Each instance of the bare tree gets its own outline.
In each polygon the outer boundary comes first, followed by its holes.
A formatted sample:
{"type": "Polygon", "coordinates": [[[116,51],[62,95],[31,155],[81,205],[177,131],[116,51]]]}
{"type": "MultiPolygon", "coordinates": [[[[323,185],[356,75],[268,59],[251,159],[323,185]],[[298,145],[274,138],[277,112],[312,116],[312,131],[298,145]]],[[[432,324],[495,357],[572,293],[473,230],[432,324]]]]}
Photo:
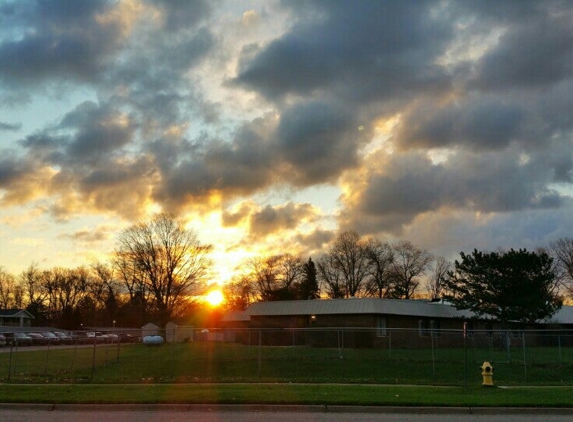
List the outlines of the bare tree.
{"type": "Polygon", "coordinates": [[[227,310],[234,311],[240,311],[244,310],[252,303],[256,301],[256,293],[253,284],[248,276],[242,276],[224,285],[223,290],[225,298],[225,303],[227,310]]]}
{"type": "Polygon", "coordinates": [[[444,292],[444,282],[448,275],[448,273],[451,269],[451,263],[441,256],[436,258],[434,268],[429,280],[428,287],[428,291],[432,299],[441,298],[444,292]]]}
{"type": "Polygon", "coordinates": [[[289,253],[283,255],[280,261],[280,277],[281,287],[287,290],[293,290],[295,286],[299,283],[304,273],[303,266],[303,262],[300,256],[296,256],[289,253]]]}
{"type": "Polygon", "coordinates": [[[290,254],[281,254],[257,258],[250,260],[248,264],[251,270],[251,277],[261,300],[267,301],[296,299],[297,287],[304,274],[303,271],[303,263],[301,257],[290,254]]]}
{"type": "Polygon", "coordinates": [[[403,299],[410,299],[414,294],[420,283],[419,277],[425,273],[433,260],[433,256],[428,251],[420,249],[408,241],[402,241],[393,246],[394,258],[391,267],[392,288],[391,297],[403,299]]]}
{"type": "Polygon", "coordinates": [[[190,296],[202,293],[204,286],[203,280],[206,275],[211,264],[209,254],[212,249],[211,245],[204,245],[200,243],[195,232],[184,227],[182,222],[178,221],[172,216],[165,214],[157,214],[150,220],[137,223],[123,231],[119,237],[116,254],[127,268],[135,269],[154,299],[154,303],[161,323],[166,324],[188,300],[190,296]]]}
{"type": "Polygon", "coordinates": [[[318,277],[323,290],[324,290],[329,298],[333,299],[340,298],[344,298],[347,296],[346,289],[346,284],[343,275],[336,265],[334,258],[331,254],[325,254],[317,263],[317,267],[318,277]]]}
{"type": "Polygon", "coordinates": [[[349,297],[353,297],[360,293],[369,270],[368,262],[365,251],[365,245],[355,231],[347,231],[340,234],[337,238],[334,244],[328,253],[332,256],[332,261],[336,269],[340,271],[344,280],[346,293],[349,297]]]}
{"type": "Polygon", "coordinates": [[[47,318],[50,323],[66,327],[73,325],[74,321],[74,312],[80,302],[85,296],[87,292],[88,280],[88,273],[87,269],[80,267],[76,269],[69,269],[57,267],[49,270],[42,271],[40,276],[41,284],[41,288],[45,295],[45,301],[47,309],[47,318]]]}
{"type": "Polygon", "coordinates": [[[248,265],[250,269],[250,277],[254,282],[258,295],[262,301],[271,301],[275,300],[275,293],[279,288],[278,280],[279,262],[282,256],[278,255],[274,255],[272,256],[260,257],[249,260],[248,265]]]}
{"type": "Polygon", "coordinates": [[[573,293],[573,238],[560,238],[560,239],[550,244],[551,251],[555,261],[558,276],[562,284],[571,296],[573,293]]]}
{"type": "Polygon", "coordinates": [[[15,306],[15,279],[12,274],[11,274],[2,267],[0,265],[0,307],[4,309],[11,308],[15,306]]]}
{"type": "Polygon", "coordinates": [[[387,297],[390,289],[390,275],[391,265],[393,261],[393,251],[390,243],[384,243],[377,239],[371,237],[365,246],[365,253],[368,264],[368,273],[369,277],[366,285],[367,292],[372,296],[380,298],[387,297]]]}
{"type": "Polygon", "coordinates": [[[115,319],[121,302],[120,297],[120,282],[115,279],[114,276],[113,267],[103,263],[98,262],[91,266],[92,279],[91,279],[88,287],[94,299],[97,303],[99,308],[107,314],[106,323],[111,324],[115,319]]]}

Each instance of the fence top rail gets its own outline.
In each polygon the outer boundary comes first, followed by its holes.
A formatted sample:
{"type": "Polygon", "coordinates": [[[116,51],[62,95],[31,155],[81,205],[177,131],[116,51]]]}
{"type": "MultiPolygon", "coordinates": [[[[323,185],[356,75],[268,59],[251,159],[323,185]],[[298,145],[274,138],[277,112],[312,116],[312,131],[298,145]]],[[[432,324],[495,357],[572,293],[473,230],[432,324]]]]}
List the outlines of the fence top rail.
{"type": "MultiPolygon", "coordinates": [[[[418,328],[392,327],[381,328],[373,327],[276,327],[230,328],[195,328],[195,332],[212,333],[237,332],[337,332],[343,331],[364,332],[410,332],[417,333],[422,332],[429,333],[431,332],[443,334],[463,334],[463,328],[457,329],[418,328]]],[[[485,329],[466,330],[468,334],[479,335],[521,334],[530,335],[550,335],[573,336],[573,329],[495,329],[491,330],[485,329]]],[[[158,331],[169,331],[170,329],[158,331]]]]}

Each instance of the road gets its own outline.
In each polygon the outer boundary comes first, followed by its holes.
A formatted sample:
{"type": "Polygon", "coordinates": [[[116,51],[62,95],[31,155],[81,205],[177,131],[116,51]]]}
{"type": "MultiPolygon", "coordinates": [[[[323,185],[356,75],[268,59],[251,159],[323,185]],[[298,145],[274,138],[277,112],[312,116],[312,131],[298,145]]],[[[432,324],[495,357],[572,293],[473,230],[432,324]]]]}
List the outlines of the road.
{"type": "MultiPolygon", "coordinates": [[[[465,422],[521,422],[525,421],[540,422],[563,422],[571,420],[573,413],[565,414],[547,414],[537,411],[531,414],[518,409],[510,413],[502,409],[500,413],[492,414],[490,409],[481,414],[469,414],[469,409],[459,409],[457,414],[452,409],[441,410],[431,409],[426,411],[435,413],[422,413],[418,410],[413,410],[410,414],[404,409],[394,411],[382,409],[371,409],[357,408],[353,411],[347,408],[340,411],[325,412],[314,409],[310,411],[298,411],[291,409],[270,411],[266,410],[259,411],[249,410],[217,410],[217,408],[200,410],[187,410],[183,407],[169,407],[153,410],[108,410],[92,406],[88,409],[80,410],[69,408],[50,410],[14,409],[0,408],[2,422],[40,421],[45,422],[99,422],[103,420],[120,420],[124,422],[136,421],[141,422],[186,422],[190,420],[197,420],[203,422],[264,422],[268,421],[279,422],[322,422],[326,421],[343,422],[371,422],[383,420],[393,422],[415,421],[428,422],[456,421],[465,422]]],[[[480,408],[474,410],[480,413],[480,408]]]]}

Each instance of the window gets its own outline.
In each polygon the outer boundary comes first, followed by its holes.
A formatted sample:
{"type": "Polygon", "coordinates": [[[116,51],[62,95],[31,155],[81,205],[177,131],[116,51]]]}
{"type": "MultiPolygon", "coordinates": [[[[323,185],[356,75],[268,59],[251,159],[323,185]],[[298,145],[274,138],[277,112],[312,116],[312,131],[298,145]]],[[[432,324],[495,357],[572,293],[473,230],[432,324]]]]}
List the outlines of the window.
{"type": "Polygon", "coordinates": [[[419,335],[422,337],[429,337],[431,334],[435,337],[441,337],[440,326],[440,320],[430,320],[420,319],[418,322],[419,335]]]}
{"type": "Polygon", "coordinates": [[[384,317],[378,317],[377,320],[377,336],[379,337],[383,337],[387,336],[387,327],[386,318],[384,317]]]}
{"type": "Polygon", "coordinates": [[[424,337],[428,337],[429,335],[429,325],[427,320],[420,319],[418,322],[419,336],[424,337]]]}

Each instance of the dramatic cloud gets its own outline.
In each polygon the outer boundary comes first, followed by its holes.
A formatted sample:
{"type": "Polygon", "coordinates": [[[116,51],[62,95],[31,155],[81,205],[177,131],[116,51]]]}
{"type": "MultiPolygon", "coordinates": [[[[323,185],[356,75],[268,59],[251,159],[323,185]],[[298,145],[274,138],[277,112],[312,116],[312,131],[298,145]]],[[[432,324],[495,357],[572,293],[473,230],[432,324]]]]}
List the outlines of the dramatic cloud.
{"type": "MultiPolygon", "coordinates": [[[[41,210],[30,219],[69,223],[67,242],[90,239],[85,227],[110,219],[125,224],[157,211],[173,212],[191,221],[209,221],[204,230],[217,231],[223,251],[240,254],[287,249],[316,256],[342,230],[350,229],[385,239],[405,239],[448,257],[475,241],[475,248],[537,247],[557,237],[570,236],[573,201],[573,6],[568,1],[375,1],[276,1],[98,0],[89,2],[47,0],[0,2],[0,220],[7,221],[18,213],[41,210]]],[[[14,237],[29,238],[31,233],[17,233],[14,237]]]]}
{"type": "Polygon", "coordinates": [[[71,78],[81,81],[94,81],[99,79],[106,66],[122,46],[122,42],[125,35],[120,21],[102,19],[112,6],[108,1],[90,1],[87,5],[80,2],[51,0],[49,1],[29,2],[23,5],[16,2],[3,4],[0,10],[0,22],[10,22],[12,31],[20,36],[6,39],[0,44],[0,80],[18,85],[40,83],[46,78],[52,78],[60,80],[71,78]]]}

